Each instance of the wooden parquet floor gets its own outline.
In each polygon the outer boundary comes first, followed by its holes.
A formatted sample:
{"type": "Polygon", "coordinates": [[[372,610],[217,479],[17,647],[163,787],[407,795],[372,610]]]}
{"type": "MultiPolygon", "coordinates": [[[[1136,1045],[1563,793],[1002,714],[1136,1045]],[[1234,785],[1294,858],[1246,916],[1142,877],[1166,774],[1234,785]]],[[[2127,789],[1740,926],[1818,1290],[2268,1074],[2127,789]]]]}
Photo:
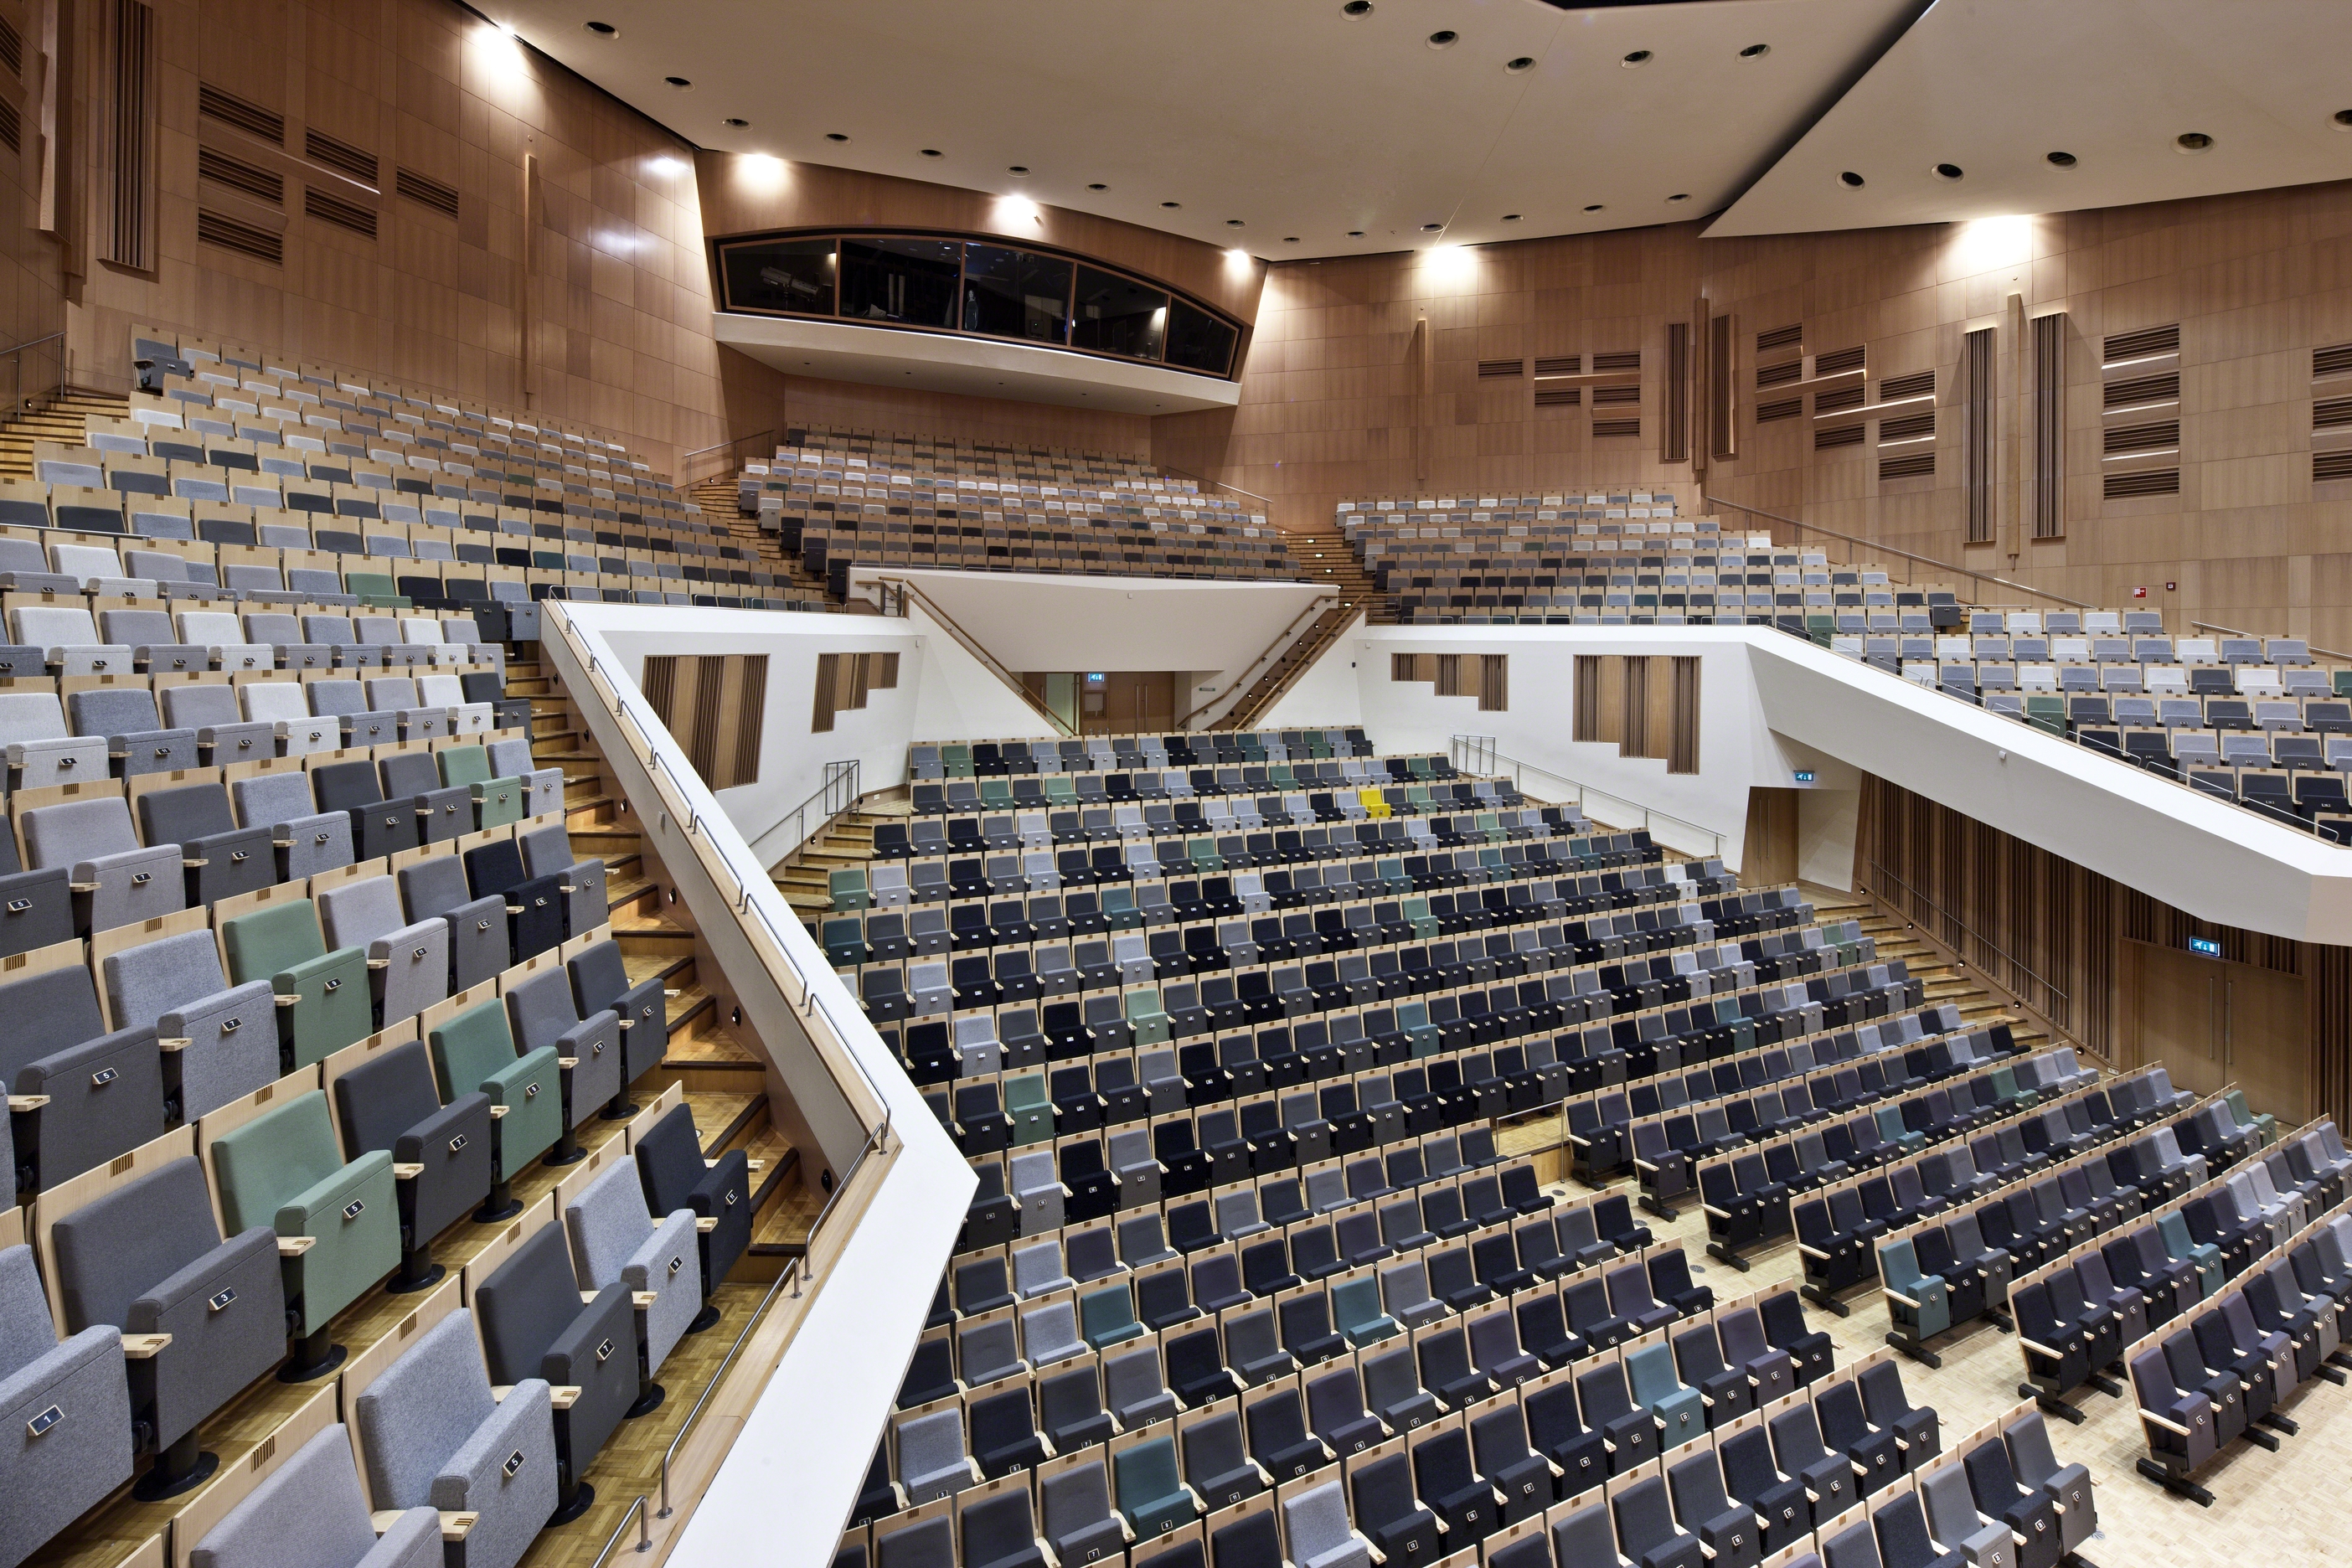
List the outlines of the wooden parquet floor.
{"type": "MultiPolygon", "coordinates": [[[[2100,1531],[2082,1554],[2100,1568],[2315,1568],[2352,1564],[2352,1507],[2346,1482],[2352,1474],[2352,1390],[2314,1380],[2282,1408],[2301,1428],[2273,1455],[2240,1441],[2198,1479],[2216,1499],[2210,1510],[2168,1493],[2137,1474],[2133,1462],[2147,1452],[2132,1402],[2085,1389],[2069,1400],[2086,1418],[2081,1426],[2045,1416],[2059,1460],[2084,1464],[2092,1475],[2100,1531]]],[[[1935,1406],[1946,1435],[1968,1433],[2018,1405],[2024,1364],[2013,1337],[1982,1321],[1937,1347],[1942,1367],[1898,1362],[1912,1403],[1935,1406]]],[[[1792,1240],[1752,1256],[1747,1274],[1706,1256],[1705,1215],[1694,1200],[1671,1222],[1636,1211],[1659,1238],[1683,1240],[1695,1276],[1722,1296],[1742,1295],[1778,1282],[1799,1283],[1801,1259],[1792,1240]]],[[[1807,1304],[1808,1323],[1831,1333],[1842,1365],[1884,1346],[1888,1322],[1882,1299],[1863,1293],[1847,1300],[1851,1315],[1843,1320],[1807,1304]]],[[[1534,1154],[1547,1173],[1559,1175],[1557,1123],[1542,1121],[1505,1129],[1497,1146],[1511,1155],[1534,1154]]],[[[1563,1196],[1582,1195],[1587,1189],[1569,1183],[1549,1189],[1563,1196]]]]}

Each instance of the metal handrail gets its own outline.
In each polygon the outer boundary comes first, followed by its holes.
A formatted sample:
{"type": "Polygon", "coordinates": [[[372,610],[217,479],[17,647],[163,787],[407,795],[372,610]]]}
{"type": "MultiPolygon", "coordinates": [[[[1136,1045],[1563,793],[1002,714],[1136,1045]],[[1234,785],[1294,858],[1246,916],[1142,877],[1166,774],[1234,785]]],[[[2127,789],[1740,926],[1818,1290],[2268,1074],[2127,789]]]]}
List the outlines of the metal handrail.
{"type": "Polygon", "coordinates": [[[735,451],[747,443],[773,438],[777,433],[773,426],[759,432],[734,437],[682,454],[677,460],[681,482],[685,482],[688,467],[695,458],[715,452],[725,451],[732,461],[735,451]]]}
{"type": "Polygon", "coordinates": [[[603,1568],[613,1553],[633,1519],[639,1524],[639,1540],[632,1549],[635,1553],[643,1553],[650,1551],[652,1545],[647,1521],[648,1497],[641,1493],[633,1502],[592,1564],[592,1568],[603,1568]]]}
{"type": "Polygon", "coordinates": [[[1057,734],[1075,736],[1079,731],[1066,722],[1031,691],[1018,677],[993,656],[921,589],[901,578],[866,578],[856,581],[855,587],[873,587],[880,592],[879,608],[884,615],[904,616],[910,602],[921,605],[929,616],[950,633],[960,645],[1021,698],[1024,702],[1051,724],[1057,734]]]}
{"type": "Polygon", "coordinates": [[[1219,488],[1260,502],[1269,509],[1269,514],[1274,504],[1271,500],[1215,479],[1193,473],[1165,463],[1155,463],[1155,467],[1164,473],[1192,479],[1197,483],[1215,486],[1219,488]]]}
{"type": "Polygon", "coordinates": [[[2069,995],[1957,916],[1874,858],[1870,863],[1874,877],[1892,883],[1910,900],[1922,906],[1948,926],[1962,956],[1986,968],[1982,957],[1970,954],[1970,944],[1990,954],[2011,971],[2039,986],[2045,994],[2045,1003],[2039,1009],[2051,1022],[2071,1034],[2071,1005],[2069,995]],[[2051,998],[2059,1005],[2054,1008],[2046,1004],[2051,998]]]}
{"type": "MultiPolygon", "coordinates": [[[[785,968],[803,988],[796,1010],[808,1017],[821,1017],[836,1040],[846,1043],[849,1035],[814,988],[810,975],[793,960],[782,936],[762,905],[751,898],[751,883],[716,841],[705,832],[699,813],[683,800],[665,802],[675,816],[684,817],[688,837],[701,836],[708,849],[736,883],[735,903],[737,914],[757,914],[785,968]]],[[[604,704],[616,719],[634,726],[647,748],[644,755],[632,754],[652,775],[658,794],[662,768],[659,751],[645,721],[620,695],[610,672],[604,671],[579,628],[572,623],[567,607],[551,616],[585,665],[591,678],[604,673],[608,687],[604,704]]],[[[889,1102],[857,1052],[845,1051],[884,1112],[883,1122],[869,1134],[887,1142],[890,1123],[889,1102]]],[[[564,601],[549,600],[548,606],[562,605],[564,601]]]]}
{"type": "MultiPolygon", "coordinates": [[[[2192,628],[2217,631],[2228,636],[2251,638],[2265,636],[2214,624],[2192,619],[2188,623],[2192,628]]],[[[2352,662],[2352,656],[2312,645],[2305,641],[2307,650],[2324,657],[2352,662]]]]}
{"type": "Polygon", "coordinates": [[[741,834],[747,845],[755,846],[789,818],[798,816],[801,820],[796,846],[807,840],[806,812],[821,801],[825,802],[824,816],[829,817],[853,805],[862,793],[859,784],[861,761],[856,758],[824,763],[824,781],[806,799],[782,812],[758,832],[741,834]],[[833,804],[837,795],[842,804],[833,804]],[[848,781],[845,791],[842,786],[845,780],[848,781]]]}
{"type": "MultiPolygon", "coordinates": [[[[660,1507],[655,1517],[669,1519],[674,1511],[670,1492],[670,1476],[673,1460],[730,1367],[787,1280],[793,1281],[794,1300],[801,1296],[803,1284],[813,1279],[813,1252],[805,1249],[802,1255],[787,1260],[787,1267],[769,1289],[679,1427],[662,1458],[658,1480],[660,1507]]],[[[878,1147],[877,1139],[886,1142],[889,1123],[887,1116],[883,1126],[873,1134],[831,1191],[810,1226],[809,1238],[812,1244],[839,1198],[847,1190],[868,1155],[878,1147]]]]}
{"type": "MultiPolygon", "coordinates": [[[[0,355],[11,356],[14,373],[11,405],[21,415],[26,406],[23,392],[23,355],[26,351],[64,339],[68,334],[64,330],[0,349],[0,355]]],[[[60,383],[63,379],[61,367],[60,383]]]]}
{"type": "Polygon", "coordinates": [[[1704,499],[1706,504],[1728,508],[1801,530],[1808,530],[1864,547],[1880,554],[1889,554],[1979,582],[1987,582],[2078,609],[2097,608],[2094,605],[1958,564],[1918,554],[1892,546],[1707,494],[1704,499]]]}
{"type": "Polygon", "coordinates": [[[1514,787],[1519,787],[1524,773],[1533,773],[1571,786],[1577,793],[1574,800],[1559,804],[1571,804],[1582,811],[1587,795],[1595,795],[1641,813],[1643,830],[1654,833],[1654,822],[1662,821],[1703,836],[1713,841],[1712,858],[1721,857],[1725,834],[1587,784],[1550,769],[1517,759],[1498,752],[1496,737],[1456,733],[1451,737],[1450,755],[1454,766],[1474,773],[1495,773],[1508,768],[1514,787]]]}
{"type": "Polygon", "coordinates": [[[1285,628],[1272,642],[1244,667],[1233,683],[1223,691],[1179,717],[1173,728],[1183,729],[1191,719],[1215,706],[1219,700],[1246,694],[1245,684],[1253,671],[1293,640],[1303,621],[1320,617],[1339,596],[1335,593],[1318,595],[1285,628]]]}

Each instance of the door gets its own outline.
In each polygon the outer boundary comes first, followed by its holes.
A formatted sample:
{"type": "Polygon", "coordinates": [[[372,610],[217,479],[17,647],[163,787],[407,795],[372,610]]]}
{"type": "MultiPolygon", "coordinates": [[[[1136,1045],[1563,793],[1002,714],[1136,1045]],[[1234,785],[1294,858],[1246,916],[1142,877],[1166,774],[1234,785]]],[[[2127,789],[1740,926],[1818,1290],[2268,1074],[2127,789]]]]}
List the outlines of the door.
{"type": "Polygon", "coordinates": [[[1739,874],[1742,886],[1762,888],[1796,880],[1798,869],[1798,792],[1792,788],[1751,787],[1748,795],[1748,813],[1739,874]]]}
{"type": "Polygon", "coordinates": [[[2233,1083],[2245,1093],[2253,1109],[2273,1114],[2285,1125],[2298,1125],[2305,1116],[2308,1046],[2305,982],[2298,976],[2142,942],[2126,943],[2133,957],[2137,1059],[2141,1066],[2162,1064],[2177,1087],[2207,1095],[2233,1083]]]}

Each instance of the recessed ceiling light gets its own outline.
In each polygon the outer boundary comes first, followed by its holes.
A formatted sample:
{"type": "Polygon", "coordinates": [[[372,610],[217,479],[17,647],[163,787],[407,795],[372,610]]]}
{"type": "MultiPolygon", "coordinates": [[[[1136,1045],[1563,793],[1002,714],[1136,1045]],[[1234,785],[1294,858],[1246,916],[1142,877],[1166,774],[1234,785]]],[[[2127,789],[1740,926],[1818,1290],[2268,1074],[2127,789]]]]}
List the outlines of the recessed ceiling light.
{"type": "Polygon", "coordinates": [[[1440,232],[1444,227],[1444,224],[1435,222],[1423,223],[1421,226],[1423,232],[1440,232]]]}
{"type": "Polygon", "coordinates": [[[601,37],[611,38],[618,36],[619,30],[612,24],[593,20],[583,23],[584,30],[601,37]]]}
{"type": "Polygon", "coordinates": [[[1361,230],[1347,231],[1349,237],[1362,237],[1366,232],[1361,230]]]}
{"type": "Polygon", "coordinates": [[[1501,222],[1515,222],[1521,221],[1523,215],[1517,213],[1509,213],[1502,216],[1501,222]]]}
{"type": "Polygon", "coordinates": [[[2332,118],[2336,127],[2340,130],[2352,131],[2352,109],[2336,110],[2332,118]]]}
{"type": "Polygon", "coordinates": [[[1343,16],[1351,19],[1357,19],[1370,15],[1374,8],[1370,0],[1348,0],[1341,7],[1343,16]]]}
{"type": "Polygon", "coordinates": [[[2197,153],[2209,150],[2214,143],[2214,139],[2210,134],[2200,132],[2183,132],[2175,138],[2177,148],[2184,153],[2197,153]]]}
{"type": "Polygon", "coordinates": [[[2046,162],[2054,166],[2063,169],[2069,169],[2076,166],[2078,160],[2075,154],[2062,151],[2053,151],[2046,154],[2046,162]]]}
{"type": "Polygon", "coordinates": [[[1591,213],[1604,210],[1604,204],[1591,204],[1583,207],[1583,212],[1591,213]]]}
{"type": "Polygon", "coordinates": [[[1947,182],[1957,182],[1964,178],[1964,172],[1958,165],[1948,163],[1939,163],[1932,166],[1931,172],[1935,177],[1947,182]]]}
{"type": "Polygon", "coordinates": [[[845,143],[850,141],[850,137],[846,133],[834,132],[825,133],[825,139],[835,143],[845,143]]]}
{"type": "Polygon", "coordinates": [[[1160,202],[1161,207],[1167,209],[1177,209],[1181,207],[1181,203],[1170,200],[1160,202]]]}
{"type": "Polygon", "coordinates": [[[1300,243],[1300,237],[1292,236],[1290,237],[1284,237],[1284,243],[1300,243]]]}
{"type": "Polygon", "coordinates": [[[1750,60],[1762,58],[1769,52],[1770,45],[1759,43],[1748,46],[1740,50],[1738,58],[1750,60]]]}
{"type": "Polygon", "coordinates": [[[1620,65],[1626,68],[1634,68],[1649,62],[1653,58],[1653,51],[1645,48],[1633,51],[1623,56],[1620,65]]]}
{"type": "Polygon", "coordinates": [[[1008,172],[1015,175],[1025,176],[1031,172],[1028,166],[1023,165],[1012,165],[1008,167],[1008,172]]]}
{"type": "Polygon", "coordinates": [[[1244,220],[1237,218],[1230,218],[1225,220],[1226,226],[1237,227],[1244,226],[1244,220]]]}
{"type": "Polygon", "coordinates": [[[690,89],[693,85],[691,79],[677,76],[667,76],[664,79],[668,86],[675,89],[684,90],[690,89]]]}
{"type": "Polygon", "coordinates": [[[920,155],[927,158],[938,159],[945,156],[940,150],[929,148],[920,149],[920,155]]]}
{"type": "Polygon", "coordinates": [[[1522,56],[1514,58],[1505,63],[1506,70],[1512,73],[1521,73],[1532,68],[1537,63],[1534,58],[1522,56]]]}
{"type": "Polygon", "coordinates": [[[1426,42],[1432,49],[1442,49],[1449,47],[1458,40],[1458,33],[1451,29],[1442,29],[1429,35],[1426,42]]]}
{"type": "Polygon", "coordinates": [[[1104,191],[1108,188],[1106,183],[1090,183],[1087,187],[1090,191],[1104,191]]]}
{"type": "Polygon", "coordinates": [[[1841,173],[1837,177],[1840,183],[1848,189],[1859,189],[1864,187],[1865,184],[1864,177],[1856,172],[1849,170],[1841,173]]]}
{"type": "Polygon", "coordinates": [[[751,123],[747,119],[737,117],[727,117],[722,123],[731,128],[748,128],[751,123]]]}
{"type": "Polygon", "coordinates": [[[1677,193],[1670,195],[1664,199],[1670,204],[1681,203],[1689,200],[1689,193],[1677,193]]]}

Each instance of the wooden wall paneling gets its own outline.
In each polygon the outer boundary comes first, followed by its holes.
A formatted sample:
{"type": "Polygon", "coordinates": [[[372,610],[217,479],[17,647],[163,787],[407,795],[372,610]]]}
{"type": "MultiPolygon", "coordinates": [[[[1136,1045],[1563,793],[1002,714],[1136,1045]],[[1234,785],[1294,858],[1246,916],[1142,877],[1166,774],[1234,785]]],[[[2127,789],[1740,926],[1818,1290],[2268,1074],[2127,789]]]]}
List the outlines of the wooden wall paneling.
{"type": "Polygon", "coordinates": [[[1795,880],[1799,861],[1797,791],[1791,788],[1751,787],[1749,794],[1739,876],[1744,884],[1760,888],[1795,880]]]}

